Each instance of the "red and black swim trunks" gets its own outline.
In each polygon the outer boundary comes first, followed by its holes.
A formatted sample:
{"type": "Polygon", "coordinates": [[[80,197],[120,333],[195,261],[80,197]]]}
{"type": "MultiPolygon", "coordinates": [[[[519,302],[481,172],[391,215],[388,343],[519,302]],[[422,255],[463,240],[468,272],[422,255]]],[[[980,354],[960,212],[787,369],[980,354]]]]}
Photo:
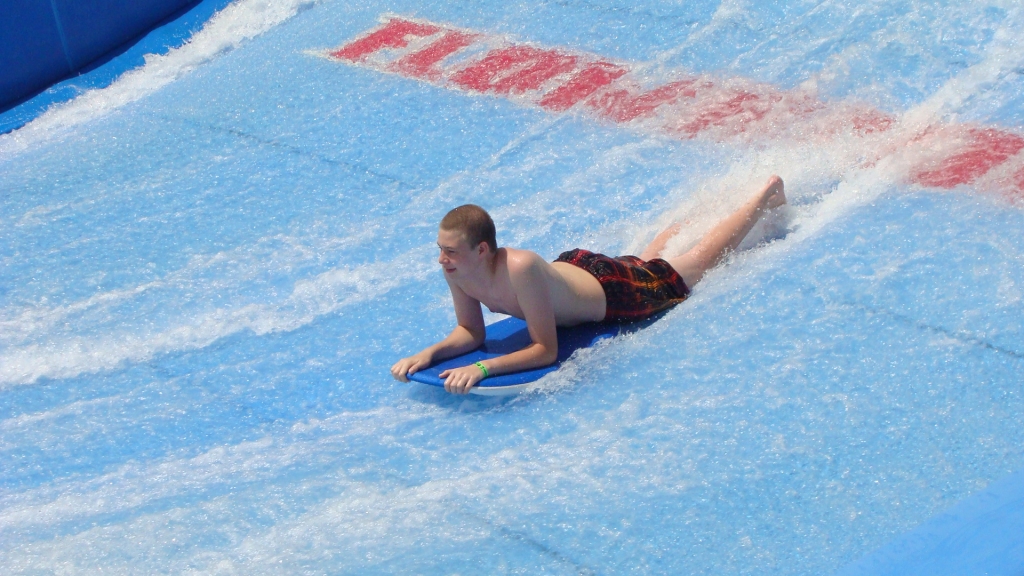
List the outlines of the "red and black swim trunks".
{"type": "Polygon", "coordinates": [[[678,304],[688,297],[690,290],[679,275],[666,260],[658,258],[646,262],[634,256],[611,257],[581,249],[561,253],[554,262],[566,262],[589,272],[600,282],[606,295],[606,321],[627,321],[643,319],[678,304]]]}

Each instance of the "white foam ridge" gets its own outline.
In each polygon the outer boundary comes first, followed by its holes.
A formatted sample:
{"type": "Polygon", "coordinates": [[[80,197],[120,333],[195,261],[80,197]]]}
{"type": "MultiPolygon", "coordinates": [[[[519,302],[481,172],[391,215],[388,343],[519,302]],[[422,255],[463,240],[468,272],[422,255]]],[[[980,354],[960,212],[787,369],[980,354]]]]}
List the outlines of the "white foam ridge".
{"type": "MultiPolygon", "coordinates": [[[[127,463],[112,471],[86,479],[69,479],[16,494],[0,497],[0,531],[59,524],[93,516],[123,512],[143,506],[156,500],[192,494],[238,476],[243,476],[250,481],[272,477],[293,463],[310,460],[312,454],[330,451],[332,446],[343,452],[352,441],[364,442],[363,436],[377,437],[384,427],[394,430],[418,420],[439,417],[443,410],[425,405],[410,405],[340,413],[326,420],[299,422],[282,437],[266,437],[229,446],[217,446],[199,455],[147,463],[127,463]]],[[[22,417],[4,426],[10,428],[27,424],[22,417]]]]}
{"type": "MultiPolygon", "coordinates": [[[[187,292],[197,284],[206,284],[211,292],[220,291],[258,278],[281,273],[299,264],[314,261],[326,254],[353,247],[368,240],[374,232],[372,226],[344,238],[302,238],[281,234],[265,237],[249,246],[191,258],[187,265],[158,279],[129,287],[110,290],[81,300],[49,306],[47,302],[27,306],[0,308],[0,345],[13,346],[29,342],[34,339],[50,337],[62,324],[82,324],[82,314],[100,312],[107,313],[116,306],[151,292],[166,289],[187,292]],[[212,276],[220,276],[207,281],[212,276]]],[[[173,305],[165,301],[164,306],[173,305]]]]}
{"type": "Polygon", "coordinates": [[[948,81],[925,101],[906,113],[906,121],[925,126],[943,119],[955,119],[980,96],[984,97],[991,87],[1009,75],[1019,74],[1024,61],[1024,41],[1020,36],[1019,31],[1024,24],[1024,14],[1018,4],[1008,2],[1004,9],[1008,12],[1003,25],[996,30],[992,39],[986,47],[984,60],[971,66],[948,81]]]}
{"type": "Polygon", "coordinates": [[[258,302],[232,308],[223,307],[178,319],[177,324],[150,335],[130,327],[95,337],[73,335],[52,337],[45,330],[72,314],[103,303],[109,303],[133,297],[164,283],[152,282],[128,289],[114,291],[65,306],[26,310],[5,323],[14,326],[21,325],[21,332],[43,332],[43,341],[9,347],[0,352],[0,386],[32,383],[41,378],[66,378],[113,369],[127,362],[142,362],[162,353],[203,348],[224,337],[246,330],[258,335],[295,330],[324,315],[333,313],[355,304],[376,298],[411,280],[425,278],[433,268],[426,247],[419,247],[391,262],[375,262],[352,267],[341,267],[328,270],[311,278],[295,281],[290,293],[283,301],[268,303],[258,302]],[[410,263],[398,266],[394,262],[410,263]]]}
{"type": "Polygon", "coordinates": [[[183,45],[162,55],[145,55],[145,65],[122,74],[115,82],[105,88],[87,91],[71,101],[53,106],[43,114],[23,127],[0,137],[0,154],[8,154],[25,150],[31,145],[80,124],[103,116],[125,105],[145,97],[193,70],[293,17],[301,9],[318,0],[237,0],[217,13],[183,45]]]}
{"type": "MultiPolygon", "coordinates": [[[[115,410],[126,401],[127,396],[118,394],[94,399],[77,401],[42,412],[28,413],[0,420],[0,451],[7,451],[16,450],[20,444],[20,440],[12,440],[15,433],[28,429],[60,429],[54,424],[64,418],[71,418],[89,410],[115,410]]],[[[58,433],[48,435],[37,446],[51,448],[56,444],[67,439],[58,433]]]]}

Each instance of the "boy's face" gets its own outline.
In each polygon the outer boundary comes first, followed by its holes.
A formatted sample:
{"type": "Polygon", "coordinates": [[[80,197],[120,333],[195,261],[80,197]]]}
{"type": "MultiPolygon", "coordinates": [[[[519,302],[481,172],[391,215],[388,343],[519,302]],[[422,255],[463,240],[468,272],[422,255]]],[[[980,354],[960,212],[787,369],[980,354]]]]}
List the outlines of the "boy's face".
{"type": "Polygon", "coordinates": [[[486,245],[482,243],[474,249],[470,246],[462,232],[440,229],[438,233],[437,241],[439,252],[438,262],[448,275],[458,275],[460,271],[470,272],[477,267],[485,250],[486,245]]]}

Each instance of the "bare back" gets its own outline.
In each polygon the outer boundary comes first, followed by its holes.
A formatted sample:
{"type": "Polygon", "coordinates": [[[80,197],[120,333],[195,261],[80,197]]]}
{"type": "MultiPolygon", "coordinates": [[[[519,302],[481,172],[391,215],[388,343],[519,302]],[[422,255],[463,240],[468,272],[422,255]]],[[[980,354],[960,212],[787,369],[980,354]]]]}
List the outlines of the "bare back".
{"type": "Polygon", "coordinates": [[[606,300],[604,290],[593,275],[575,266],[563,262],[549,263],[532,251],[504,248],[495,255],[493,276],[490,283],[459,283],[459,287],[469,296],[477,300],[493,312],[502,313],[526,319],[527,315],[522,308],[514,286],[513,276],[530,272],[530,276],[544,283],[558,326],[570,326],[586,322],[603,320],[606,308],[606,300]]]}

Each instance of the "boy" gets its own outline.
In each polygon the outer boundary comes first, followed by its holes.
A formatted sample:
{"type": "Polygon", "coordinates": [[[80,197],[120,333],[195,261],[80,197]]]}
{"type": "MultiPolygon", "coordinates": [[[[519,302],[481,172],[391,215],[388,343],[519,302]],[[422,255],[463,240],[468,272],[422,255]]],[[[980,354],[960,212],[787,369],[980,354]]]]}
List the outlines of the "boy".
{"type": "Polygon", "coordinates": [[[441,222],[437,240],[440,251],[439,259],[451,292],[458,325],[444,340],[395,363],[390,370],[395,379],[406,382],[410,375],[438,361],[472,351],[484,343],[485,329],[481,304],[496,312],[525,319],[532,344],[516,352],[440,373],[448,392],[463,394],[487,376],[520,371],[553,363],[557,356],[557,326],[569,326],[585,322],[638,320],[682,302],[695,284],[730,251],[736,248],[756,222],[769,210],[785,203],[784,184],[779,176],[772,176],[763,188],[735,212],[710,230],[695,247],[682,255],[666,259],[658,257],[669,239],[680,230],[677,223],[657,235],[638,258],[631,256],[613,258],[579,249],[563,253],[551,264],[531,251],[496,247],[494,222],[482,208],[468,204],[451,210],[441,222]]]}

